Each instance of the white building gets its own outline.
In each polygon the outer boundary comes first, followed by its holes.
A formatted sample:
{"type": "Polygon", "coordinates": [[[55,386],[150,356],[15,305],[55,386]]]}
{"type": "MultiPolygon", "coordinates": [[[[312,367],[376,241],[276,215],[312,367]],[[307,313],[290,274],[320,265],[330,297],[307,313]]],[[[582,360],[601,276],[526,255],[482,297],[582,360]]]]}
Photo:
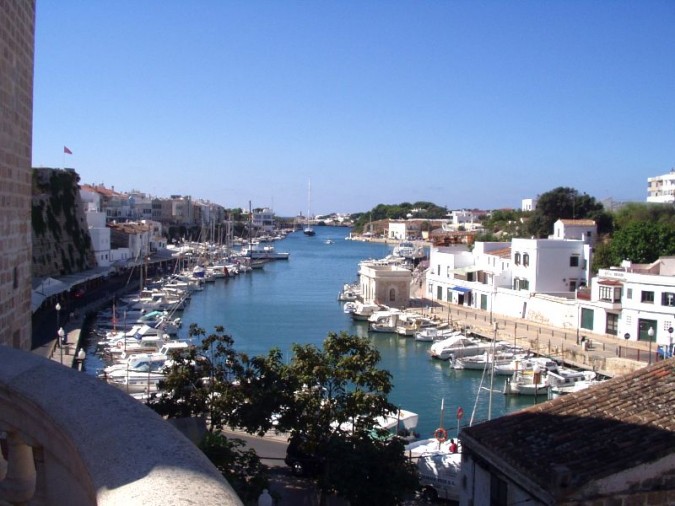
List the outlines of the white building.
{"type": "Polygon", "coordinates": [[[444,231],[457,231],[461,228],[472,231],[482,229],[482,225],[480,222],[480,217],[485,213],[477,213],[467,210],[453,210],[448,215],[448,219],[447,223],[444,223],[442,227],[444,231]]]}
{"type": "Polygon", "coordinates": [[[588,244],[593,245],[595,244],[597,228],[594,220],[586,219],[559,219],[554,224],[554,234],[548,237],[551,239],[567,239],[580,240],[588,244]]]}
{"type": "Polygon", "coordinates": [[[254,209],[252,213],[252,223],[255,228],[267,232],[271,232],[275,230],[275,215],[274,211],[268,208],[263,208],[261,209],[254,209]]]}
{"type": "Polygon", "coordinates": [[[675,168],[668,173],[660,176],[651,177],[647,179],[648,183],[648,190],[647,202],[656,203],[675,203],[675,168]]]}
{"type": "Polygon", "coordinates": [[[111,247],[110,230],[106,225],[106,213],[101,210],[101,196],[98,192],[90,190],[87,186],[80,189],[80,196],[84,204],[85,210],[85,215],[93,248],[98,267],[107,267],[111,265],[113,261],[111,257],[111,247]]]}
{"type": "Polygon", "coordinates": [[[361,262],[359,270],[359,278],[360,292],[365,303],[376,303],[398,308],[404,308],[409,305],[410,297],[410,285],[412,277],[412,272],[408,269],[394,265],[387,265],[374,262],[361,262]]]}
{"type": "Polygon", "coordinates": [[[387,238],[400,241],[420,239],[422,236],[421,226],[424,220],[414,219],[409,220],[390,220],[388,224],[387,238]]]}
{"type": "Polygon", "coordinates": [[[475,243],[473,252],[461,251],[454,248],[432,248],[427,276],[427,298],[475,308],[563,327],[574,327],[578,324],[576,294],[577,287],[590,285],[591,246],[583,240],[568,239],[563,237],[559,239],[514,239],[509,243],[475,243]]]}
{"type": "Polygon", "coordinates": [[[537,205],[538,199],[535,199],[530,198],[526,199],[522,199],[521,202],[521,210],[524,212],[534,211],[535,210],[537,205]]]}
{"type": "Polygon", "coordinates": [[[673,330],[675,326],[675,257],[664,257],[649,265],[631,265],[627,262],[624,268],[601,269],[593,279],[590,302],[582,310],[582,327],[595,332],[614,334],[621,338],[655,343],[655,346],[670,346],[673,342],[673,330]]]}

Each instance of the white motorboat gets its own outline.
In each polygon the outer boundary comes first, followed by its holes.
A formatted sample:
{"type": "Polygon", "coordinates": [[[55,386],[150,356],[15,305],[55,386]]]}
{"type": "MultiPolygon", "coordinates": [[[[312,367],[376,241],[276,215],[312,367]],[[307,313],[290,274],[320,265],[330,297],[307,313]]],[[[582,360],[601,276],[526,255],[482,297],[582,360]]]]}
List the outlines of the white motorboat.
{"type": "Polygon", "coordinates": [[[393,256],[400,257],[407,259],[420,259],[426,257],[423,247],[417,245],[411,241],[402,241],[396,246],[392,252],[393,256]]]}
{"type": "Polygon", "coordinates": [[[253,244],[249,247],[241,249],[241,255],[252,259],[253,260],[287,260],[290,256],[290,252],[277,252],[274,246],[264,245],[264,246],[253,244]]]}
{"type": "Polygon", "coordinates": [[[373,313],[369,319],[370,323],[369,330],[373,332],[394,333],[396,330],[398,320],[401,313],[400,311],[385,311],[373,313]]]}
{"type": "Polygon", "coordinates": [[[350,315],[353,320],[364,321],[368,320],[371,315],[376,311],[381,309],[380,305],[373,303],[365,303],[356,301],[358,302],[344,304],[345,306],[344,311],[350,315]]]}
{"type": "Polygon", "coordinates": [[[436,322],[430,318],[424,317],[414,313],[405,313],[399,317],[395,330],[398,335],[409,337],[415,336],[415,334],[427,328],[431,328],[436,326],[436,322]]]}
{"type": "Polygon", "coordinates": [[[358,286],[346,283],[348,284],[344,284],[342,289],[339,293],[337,297],[339,301],[350,302],[354,302],[358,300],[360,294],[358,286]]]}
{"type": "Polygon", "coordinates": [[[532,370],[536,367],[549,371],[556,370],[558,366],[557,362],[549,358],[534,356],[525,353],[523,354],[516,354],[512,361],[502,364],[495,364],[494,371],[495,375],[506,376],[512,376],[517,370],[532,370]]]}
{"type": "Polygon", "coordinates": [[[431,357],[440,360],[478,355],[490,350],[492,344],[468,337],[463,334],[458,334],[443,340],[433,343],[429,350],[431,357]]]}
{"type": "Polygon", "coordinates": [[[433,500],[439,498],[458,502],[460,489],[459,478],[461,470],[461,454],[459,450],[455,452],[450,451],[452,440],[439,441],[434,438],[414,442],[405,446],[406,453],[417,466],[420,484],[424,495],[433,500]]]}
{"type": "Polygon", "coordinates": [[[430,326],[421,329],[414,334],[416,341],[425,342],[441,341],[457,335],[463,334],[459,331],[454,329],[430,326]]]}
{"type": "Polygon", "coordinates": [[[455,358],[452,365],[455,369],[478,370],[484,370],[494,364],[495,367],[501,364],[505,365],[509,363],[513,360],[514,356],[513,352],[506,352],[497,350],[493,352],[486,352],[479,355],[460,357],[455,358]]]}
{"type": "Polygon", "coordinates": [[[508,378],[504,386],[504,394],[509,395],[548,396],[549,385],[546,370],[537,366],[534,369],[518,370],[514,373],[512,377],[508,378]]]}
{"type": "Polygon", "coordinates": [[[551,396],[553,397],[579,391],[599,383],[600,381],[596,379],[597,374],[593,371],[580,371],[566,367],[558,367],[556,370],[548,371],[547,376],[549,384],[551,388],[551,396]]]}

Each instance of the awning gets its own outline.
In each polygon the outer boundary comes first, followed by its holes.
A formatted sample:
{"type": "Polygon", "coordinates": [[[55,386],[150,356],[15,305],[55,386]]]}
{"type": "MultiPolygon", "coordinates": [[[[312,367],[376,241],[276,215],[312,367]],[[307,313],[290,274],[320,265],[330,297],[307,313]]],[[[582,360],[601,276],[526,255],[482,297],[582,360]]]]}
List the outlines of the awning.
{"type": "Polygon", "coordinates": [[[466,287],[458,286],[454,285],[456,286],[451,286],[451,290],[461,293],[466,293],[471,291],[471,289],[466,287]]]}
{"type": "Polygon", "coordinates": [[[466,274],[472,272],[476,272],[482,270],[480,266],[476,266],[474,265],[472,266],[468,266],[451,270],[450,272],[454,274],[466,274]]]}

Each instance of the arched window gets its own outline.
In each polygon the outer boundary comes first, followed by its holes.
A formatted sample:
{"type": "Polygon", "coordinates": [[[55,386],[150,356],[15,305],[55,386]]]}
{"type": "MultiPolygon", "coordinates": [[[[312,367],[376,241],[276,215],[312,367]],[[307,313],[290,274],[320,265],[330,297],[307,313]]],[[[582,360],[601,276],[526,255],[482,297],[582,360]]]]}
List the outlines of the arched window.
{"type": "Polygon", "coordinates": [[[396,300],[396,290],[393,288],[392,287],[389,291],[389,301],[391,302],[395,302],[396,300]]]}

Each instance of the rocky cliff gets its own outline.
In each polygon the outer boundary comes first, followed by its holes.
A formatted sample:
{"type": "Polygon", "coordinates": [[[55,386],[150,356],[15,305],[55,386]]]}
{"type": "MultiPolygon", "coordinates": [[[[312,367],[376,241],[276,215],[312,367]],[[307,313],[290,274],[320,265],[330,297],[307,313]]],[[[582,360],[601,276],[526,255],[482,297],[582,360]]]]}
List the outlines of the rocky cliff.
{"type": "Polygon", "coordinates": [[[84,208],[79,195],[79,176],[74,170],[46,169],[33,169],[32,200],[32,261],[33,277],[61,276],[78,272],[96,267],[96,262],[87,225],[84,208]]]}

